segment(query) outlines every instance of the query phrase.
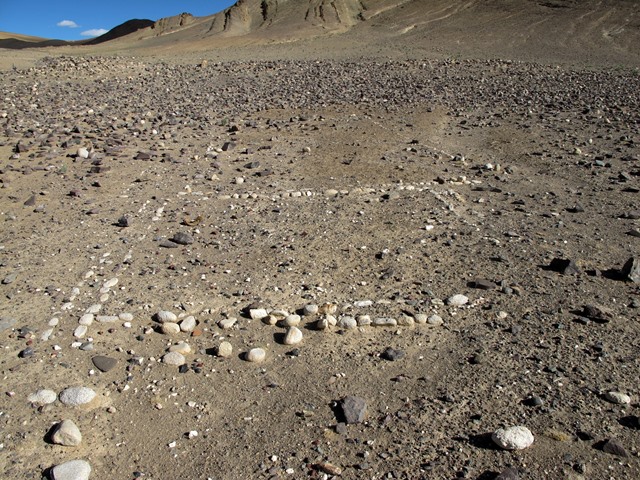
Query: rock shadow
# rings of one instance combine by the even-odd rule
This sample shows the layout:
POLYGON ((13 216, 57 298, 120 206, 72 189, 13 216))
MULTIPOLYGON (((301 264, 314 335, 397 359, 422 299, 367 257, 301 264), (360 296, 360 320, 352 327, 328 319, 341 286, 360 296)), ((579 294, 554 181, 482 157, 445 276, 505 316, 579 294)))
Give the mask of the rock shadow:
POLYGON ((491 433, 484 433, 470 436, 469 440, 469 444, 474 447, 486 450, 492 450, 496 451, 501 449, 493 442, 491 433))
POLYGON ((635 430, 639 430, 640 428, 640 418, 636 416, 632 415, 631 415, 620 418, 618 422, 621 426, 635 430))

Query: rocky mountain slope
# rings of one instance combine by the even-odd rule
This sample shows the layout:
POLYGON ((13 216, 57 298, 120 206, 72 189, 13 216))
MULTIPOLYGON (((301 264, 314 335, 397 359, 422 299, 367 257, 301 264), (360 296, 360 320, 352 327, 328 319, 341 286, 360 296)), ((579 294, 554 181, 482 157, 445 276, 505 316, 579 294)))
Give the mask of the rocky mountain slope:
POLYGON ((334 42, 329 50, 364 50, 386 54, 392 50, 415 56, 444 51, 466 57, 498 55, 504 57, 539 59, 543 56, 559 61, 579 60, 592 63, 640 63, 640 55, 636 47, 640 44, 640 15, 637 2, 633 0, 614 0, 577 2, 569 0, 541 1, 525 0, 513 1, 441 0, 240 0, 235 5, 215 15, 197 18, 186 14, 157 21, 154 26, 123 39, 112 48, 154 49, 204 51, 222 47, 310 42, 320 37, 334 42))

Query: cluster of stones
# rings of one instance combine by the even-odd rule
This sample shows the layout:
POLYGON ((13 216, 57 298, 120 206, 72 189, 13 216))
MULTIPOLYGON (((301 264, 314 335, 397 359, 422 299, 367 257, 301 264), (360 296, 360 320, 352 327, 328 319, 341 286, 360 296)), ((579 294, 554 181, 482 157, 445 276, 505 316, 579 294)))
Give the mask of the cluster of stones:
MULTIPOLYGON (((139 62, 123 62, 118 59, 91 57, 84 59, 64 57, 48 58, 29 70, 30 75, 49 77, 53 74, 86 75, 92 77, 97 73, 108 72, 114 77, 104 82, 104 91, 122 98, 147 98, 146 83, 134 81, 139 77, 162 76, 169 79, 181 79, 187 70, 192 77, 191 88, 199 88, 221 78, 244 78, 232 89, 214 89, 209 94, 209 100, 220 106, 220 114, 234 115, 252 108, 258 111, 267 108, 312 108, 318 105, 378 104, 391 109, 418 102, 436 101, 450 108, 464 110, 468 108, 467 98, 474 98, 476 103, 492 105, 493 109, 518 107, 545 110, 562 106, 565 110, 579 109, 584 105, 615 105, 623 95, 631 110, 638 107, 638 92, 634 90, 633 72, 575 71, 547 66, 497 60, 444 60, 426 62, 417 60, 379 62, 373 61, 352 62, 320 61, 258 61, 211 63, 204 69, 194 69, 192 65, 178 65, 160 62, 155 65, 146 65, 139 62), (459 78, 483 78, 480 89, 477 82, 461 81, 456 86, 456 95, 448 94, 452 76, 459 78), (276 77, 270 74, 275 69, 289 74, 276 77), (124 89, 131 90, 131 95, 118 95, 124 89), (612 87, 603 91, 600 87, 603 83, 612 87), (327 72, 331 72, 331 81, 327 81, 327 72), (304 93, 300 91, 299 85, 305 85, 304 93), (523 90, 530 92, 526 96, 520 95, 523 90), (248 105, 245 98, 252 98, 248 105)), ((154 100, 168 103, 166 111, 191 111, 194 118, 206 117, 206 102, 201 102, 201 96, 186 93, 172 103, 168 95, 154 100)))
MULTIPOLYGON (((412 316, 404 314, 398 318, 390 317, 373 317, 365 313, 356 315, 338 315, 339 306, 335 303, 307 304, 297 313, 291 313, 284 309, 252 308, 248 309, 248 317, 267 325, 280 327, 285 329, 281 344, 292 346, 301 343, 303 339, 303 333, 300 327, 303 320, 313 329, 319 331, 330 331, 334 328, 344 330, 354 330, 367 327, 410 327, 416 325, 441 326, 445 323, 441 316, 435 313, 431 314, 417 313, 412 316)), ((159 332, 171 336, 181 333, 192 333, 198 322, 192 314, 182 318, 168 310, 160 310, 153 317, 159 324, 159 332)), ((187 363, 186 355, 192 353, 192 348, 187 342, 182 341, 170 346, 162 357, 162 363, 179 367, 187 363)), ((434 305, 448 305, 452 307, 461 307, 468 304, 469 298, 457 293, 444 301, 432 300, 434 305)), ((263 362, 267 355, 263 348, 255 347, 244 353, 243 358, 250 362, 263 362)), ((216 355, 225 359, 233 354, 233 346, 229 341, 223 340, 215 348, 216 355)), ((221 330, 228 330, 237 326, 238 320, 235 316, 218 320, 217 325, 221 330)), ((353 302, 352 307, 360 309, 373 306, 374 302, 369 299, 353 302)))
MULTIPOLYGON (((109 300, 111 291, 120 282, 116 276, 102 282, 97 294, 99 303, 95 303, 86 308, 78 320, 78 324, 73 332, 73 336, 76 340, 71 346, 85 350, 93 350, 93 342, 91 338, 86 338, 90 326, 95 322, 103 324, 112 324, 116 322, 121 322, 125 328, 131 328, 134 317, 131 313, 125 312, 115 315, 101 315, 103 304, 109 300)), ((80 407, 91 404, 96 397, 96 392, 88 387, 79 386, 66 388, 58 395, 55 391, 48 389, 42 389, 30 395, 27 399, 35 406, 53 405, 57 400, 64 405, 72 407, 80 407)), ((83 459, 76 459, 52 467, 50 474, 53 480, 88 480, 92 470, 90 463, 83 459)), ((64 419, 55 424, 49 435, 52 443, 67 447, 78 446, 82 441, 82 435, 77 425, 70 419, 64 419)), ((73 311, 75 307, 74 303, 81 293, 81 288, 85 282, 95 276, 94 270, 89 270, 84 276, 83 281, 73 288, 70 295, 64 301, 57 316, 48 321, 48 328, 41 335, 41 341, 47 341, 54 337, 54 328, 59 325, 62 314, 73 311)), ((115 367, 117 360, 108 356, 97 355, 92 358, 93 365, 101 371, 106 372, 115 367)), ((130 251, 125 257, 125 261, 132 256, 130 251)), ((56 345, 55 349, 61 348, 56 345)))
MULTIPOLYGON (((43 389, 31 394, 27 399, 35 406, 53 405, 57 400, 64 405, 71 407, 80 407, 91 404, 96 397, 96 392, 88 387, 78 386, 64 389, 59 395, 54 390, 43 389)), ((55 424, 49 435, 50 441, 54 444, 66 447, 76 447, 81 444, 83 437, 80 430, 74 421, 70 419, 63 419, 55 424)), ((88 480, 92 470, 91 465, 86 460, 78 459, 65 462, 55 466, 51 470, 52 480, 88 480)))

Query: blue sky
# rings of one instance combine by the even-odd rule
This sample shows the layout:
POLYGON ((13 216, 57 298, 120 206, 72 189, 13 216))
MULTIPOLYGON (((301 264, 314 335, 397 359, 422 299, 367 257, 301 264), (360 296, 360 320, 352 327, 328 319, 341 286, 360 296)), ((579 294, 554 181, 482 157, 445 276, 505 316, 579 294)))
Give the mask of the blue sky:
POLYGON ((236 0, 0 0, 0 31, 65 40, 77 40, 99 35, 124 22, 133 18, 154 20, 187 12, 197 16, 207 16, 218 12, 234 4, 236 0))

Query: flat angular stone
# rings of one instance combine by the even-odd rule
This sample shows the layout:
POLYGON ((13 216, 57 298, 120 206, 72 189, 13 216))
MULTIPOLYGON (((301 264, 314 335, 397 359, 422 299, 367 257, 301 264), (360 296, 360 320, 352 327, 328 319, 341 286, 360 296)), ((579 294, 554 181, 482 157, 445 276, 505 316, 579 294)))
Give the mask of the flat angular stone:
POLYGON ((470 286, 473 288, 485 290, 492 290, 496 288, 497 288, 497 284, 489 280, 483 279, 477 279, 471 282, 470 281, 470 286))
POLYGON ((587 318, 596 322, 601 323, 607 323, 611 321, 613 317, 613 312, 607 308, 594 304, 590 304, 583 307, 582 315, 587 318))
POLYGON ((640 283, 640 260, 636 258, 632 257, 627 261, 621 270, 621 276, 625 279, 631 281, 635 283, 640 283))
POLYGON ((602 446, 602 450, 603 452, 622 457, 628 457, 628 454, 625 449, 619 441, 615 439, 611 438, 605 442, 602 446))
POLYGON ((549 270, 555 271, 564 275, 568 275, 577 274, 581 273, 580 269, 574 261, 568 259, 554 258, 549 265, 549 270))
POLYGON ((96 368, 103 372, 107 372, 113 369, 118 363, 117 359, 111 358, 112 357, 103 356, 99 355, 92 358, 92 362, 96 368))
POLYGON ((182 245, 189 245, 194 243, 194 239, 190 234, 182 232, 178 232, 169 240, 177 244, 182 245))
POLYGON ((170 240, 164 239, 160 241, 159 246, 165 248, 178 248, 179 246, 178 244, 170 240))

